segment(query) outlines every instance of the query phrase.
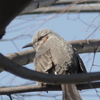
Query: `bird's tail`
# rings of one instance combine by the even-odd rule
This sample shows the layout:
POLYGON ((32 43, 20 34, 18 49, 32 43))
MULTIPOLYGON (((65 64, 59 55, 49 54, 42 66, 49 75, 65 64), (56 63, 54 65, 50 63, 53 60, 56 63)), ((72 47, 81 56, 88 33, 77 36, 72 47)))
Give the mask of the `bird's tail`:
POLYGON ((61 84, 63 95, 63 100, 82 100, 82 99, 79 94, 75 84, 61 84))

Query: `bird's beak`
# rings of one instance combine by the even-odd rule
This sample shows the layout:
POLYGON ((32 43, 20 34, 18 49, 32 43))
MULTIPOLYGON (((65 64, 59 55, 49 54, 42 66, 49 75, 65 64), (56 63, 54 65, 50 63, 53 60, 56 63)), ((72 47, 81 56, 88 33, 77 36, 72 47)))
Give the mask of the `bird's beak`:
POLYGON ((31 47, 34 45, 31 43, 30 43, 26 45, 21 48, 31 47))

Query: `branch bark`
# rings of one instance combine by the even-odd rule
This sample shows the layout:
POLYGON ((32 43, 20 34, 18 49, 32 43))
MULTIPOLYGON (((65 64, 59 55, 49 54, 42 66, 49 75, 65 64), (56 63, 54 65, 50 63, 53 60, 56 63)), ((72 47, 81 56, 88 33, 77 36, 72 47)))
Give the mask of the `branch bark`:
POLYGON ((97 5, 93 5, 93 2, 94 4, 98 4, 99 3, 98 0, 81 0, 81 1, 80 0, 38 0, 38 1, 35 1, 35 2, 33 1, 28 7, 26 7, 26 9, 23 12, 21 12, 21 14, 41 14, 41 13, 66 13, 66 12, 99 12, 100 11, 100 8, 99 5, 98 6, 97 5), (51 7, 46 7, 52 4, 52 5, 62 5, 62 4, 64 5, 64 4, 69 4, 66 6, 63 7, 63 6, 60 6, 60 7, 59 6, 51 6, 51 7), (77 6, 72 6, 72 7, 68 6, 68 5, 74 4, 74 5, 77 4, 77 6), (91 7, 90 6, 87 6, 88 2, 89 4, 92 4, 91 7), (78 4, 84 4, 84 8, 83 5, 78 5, 78 4), (43 8, 39 8, 39 7, 43 7, 43 8), (37 6, 39 4, 39 7, 37 6), (56 3, 55 1, 57 1, 56 3), (38 7, 39 9, 37 9, 38 7), (54 3, 55 2, 55 3, 54 3), (92 8, 93 8, 93 9, 92 8), (95 9, 95 10, 94 10, 95 9))
POLYGON ((57 1, 59 0, 38 0, 36 1, 31 2, 31 3, 28 7, 24 8, 26 9, 22 11, 21 14, 24 14, 34 10, 38 8, 48 6, 56 2, 57 1))
MULTIPOLYGON (((0 95, 5 95, 9 94, 7 95, 12 94, 19 93, 32 92, 45 91, 60 91, 61 90, 61 86, 59 85, 49 85, 42 87, 43 86, 33 85, 31 86, 23 86, 9 87, 0 87, 0 95)), ((91 86, 87 83, 80 84, 76 85, 78 89, 79 90, 90 89, 96 88, 100 88, 100 82, 95 82, 91 83, 91 86), (92 88, 91 87, 92 85, 92 88)))
POLYGON ((76 2, 79 4, 81 4, 86 3, 84 4, 89 3, 99 3, 99 1, 97 0, 60 0, 58 1, 52 5, 56 5, 65 4, 70 4, 76 2))
POLYGON ((33 0, 0 0, 0 37, 1 39, 4 34, 5 34, 5 30, 7 26, 22 10, 24 10, 25 7, 29 5, 29 3, 33 0))
POLYGON ((36 53, 34 49, 30 49, 28 50, 15 53, 7 54, 6 57, 12 60, 18 64, 21 65, 25 65, 29 63, 32 63, 35 56, 35 52, 36 53))
MULTIPOLYGON (((87 4, 84 4, 84 6, 82 5, 78 5, 78 1, 76 0, 76 2, 72 2, 72 3, 71 5, 70 3, 68 7, 68 5, 66 6, 61 6, 63 7, 59 6, 54 6, 44 7, 37 9, 36 8, 34 5, 34 8, 32 8, 34 4, 35 5, 35 3, 34 3, 26 8, 26 10, 25 10, 20 14, 37 14, 52 13, 73 13, 88 12, 99 12, 100 10, 100 6, 98 5, 93 4, 95 5, 91 4, 89 5, 91 6, 87 6, 87 4), (72 4, 74 5, 77 4, 77 6, 72 6, 72 4)), ((85 0, 82 1, 85 3, 85 0)))
POLYGON ((46 83, 60 84, 65 83, 80 83, 93 81, 100 80, 100 72, 89 73, 85 73, 70 75, 59 75, 47 74, 39 72, 33 71, 27 68, 23 67, 9 59, 5 57, 1 54, 0 55, 0 68, 4 69, 4 70, 20 77, 27 79, 38 81, 46 83))

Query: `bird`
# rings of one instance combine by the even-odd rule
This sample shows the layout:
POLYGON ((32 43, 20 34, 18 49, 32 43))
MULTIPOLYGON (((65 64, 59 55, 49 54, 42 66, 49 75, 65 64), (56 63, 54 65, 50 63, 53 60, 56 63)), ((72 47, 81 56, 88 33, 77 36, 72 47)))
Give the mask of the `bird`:
MULTIPOLYGON (((23 48, 29 47, 33 47, 36 51, 36 54, 34 60, 34 70, 40 72, 49 74, 62 75, 68 75, 81 73, 85 73, 87 72, 83 62, 79 55, 78 54, 77 50, 67 41, 65 40, 55 32, 49 29, 42 29, 38 31, 37 31, 32 38, 32 39, 31 43, 26 44, 28 45, 23 46, 23 48)), ((62 100, 82 100, 81 96, 80 96, 78 91, 76 85, 71 83, 72 84, 68 83, 69 84, 65 83, 67 84, 61 84, 62 92, 62 100)), ((39 82, 37 83, 40 85, 46 84, 47 83, 39 82)))

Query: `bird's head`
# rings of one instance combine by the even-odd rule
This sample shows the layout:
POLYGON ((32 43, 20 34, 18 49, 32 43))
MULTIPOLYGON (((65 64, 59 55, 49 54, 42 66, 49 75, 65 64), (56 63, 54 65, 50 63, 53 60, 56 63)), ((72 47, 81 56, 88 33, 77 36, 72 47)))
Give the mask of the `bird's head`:
POLYGON ((52 34, 53 34, 55 33, 48 29, 43 29, 41 30, 40 30, 34 34, 34 36, 32 38, 32 42, 24 46, 23 48, 30 47, 34 47, 37 51, 39 47, 43 45, 52 34))

